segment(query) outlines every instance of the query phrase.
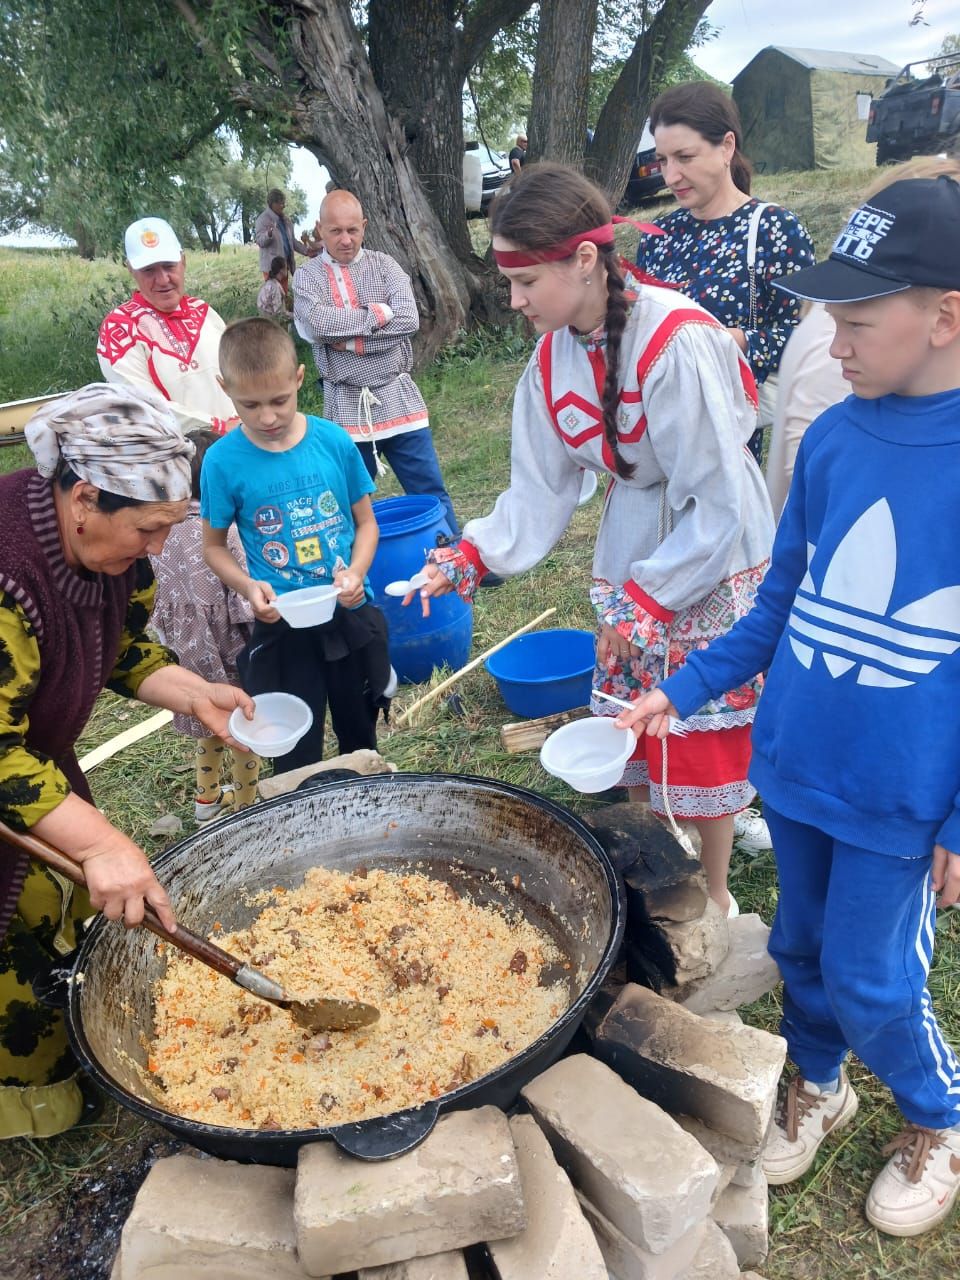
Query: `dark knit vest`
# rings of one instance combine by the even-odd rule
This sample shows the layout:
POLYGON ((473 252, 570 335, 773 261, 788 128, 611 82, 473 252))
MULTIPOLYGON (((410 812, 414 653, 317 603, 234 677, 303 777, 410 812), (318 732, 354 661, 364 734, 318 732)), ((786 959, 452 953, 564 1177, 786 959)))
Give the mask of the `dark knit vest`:
MULTIPOLYGON (((93 574, 81 576, 67 565, 61 544, 51 484, 34 471, 20 471, 0 478, 0 589, 15 600, 32 626, 40 653, 40 678, 27 703, 28 730, 25 743, 33 754, 54 760, 78 795, 90 800, 90 792, 73 749, 116 663, 129 603, 136 581, 136 565, 119 575, 93 574)), ((7 928, 26 872, 27 858, 0 843, 0 938, 7 928)))

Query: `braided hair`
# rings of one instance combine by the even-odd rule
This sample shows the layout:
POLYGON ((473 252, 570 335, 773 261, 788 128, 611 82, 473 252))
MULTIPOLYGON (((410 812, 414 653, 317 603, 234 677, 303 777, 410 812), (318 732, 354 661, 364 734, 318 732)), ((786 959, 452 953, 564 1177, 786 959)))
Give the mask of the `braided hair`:
MULTIPOLYGON (((611 219, 610 205, 601 190, 574 169, 553 162, 527 166, 500 188, 491 209, 491 233, 511 242, 532 255, 550 249, 569 237, 609 223, 611 219)), ((619 372, 621 344, 628 314, 625 284, 618 253, 613 246, 598 246, 598 269, 604 269, 607 288, 607 305, 604 323, 606 334, 606 375, 601 398, 604 437, 612 455, 617 475, 624 478, 632 476, 635 468, 622 458, 619 451, 617 416, 621 391, 619 372)))

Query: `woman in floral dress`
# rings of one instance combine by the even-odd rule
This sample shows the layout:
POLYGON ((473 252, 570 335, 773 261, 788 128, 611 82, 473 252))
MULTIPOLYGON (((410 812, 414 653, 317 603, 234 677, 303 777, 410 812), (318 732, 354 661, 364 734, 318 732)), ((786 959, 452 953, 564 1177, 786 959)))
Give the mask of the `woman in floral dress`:
MULTIPOLYGON (((467 523, 459 545, 433 552, 423 599, 454 589, 469 599, 485 572, 514 576, 541 561, 561 537, 577 506, 583 467, 610 476, 594 554, 592 596, 599 625, 594 689, 632 699, 681 666, 687 653, 728 630, 751 606, 768 562, 774 526, 762 476, 746 445, 756 422, 756 386, 748 365, 732 336, 704 310, 675 291, 634 276, 615 250, 610 208, 601 192, 579 174, 559 165, 530 166, 502 188, 492 208, 493 253, 511 288, 511 303, 542 335, 515 394, 510 485, 487 517, 467 523)), ((699 709, 686 723, 690 735, 671 739, 665 801, 662 746, 640 743, 622 778, 636 799, 648 797, 654 812, 692 820, 699 831, 711 895, 724 910, 736 910, 726 888, 735 814, 754 796, 747 775, 750 730, 760 678, 699 709)), ((616 715, 616 708, 595 698, 594 713, 616 715)))

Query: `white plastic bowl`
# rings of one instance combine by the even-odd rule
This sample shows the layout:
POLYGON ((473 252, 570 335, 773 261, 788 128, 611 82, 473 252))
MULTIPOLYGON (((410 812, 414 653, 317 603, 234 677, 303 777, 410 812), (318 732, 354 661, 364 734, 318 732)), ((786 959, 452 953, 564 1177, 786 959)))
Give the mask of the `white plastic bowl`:
POLYGON ((598 482, 596 473, 590 470, 584 470, 581 486, 581 490, 577 505, 581 506, 585 505, 593 498, 597 491, 598 486, 598 482))
POLYGON ((540 761, 546 771, 581 792, 590 793, 602 791, 614 786, 620 781, 627 761, 633 753, 636 741, 632 732, 615 728, 613 717, 589 717, 564 725, 548 737, 541 748, 540 761))
POLYGON ((292 628, 305 628, 328 622, 332 618, 341 588, 331 585, 320 585, 300 589, 278 595, 274 605, 292 628))
POLYGON ((309 706, 296 696, 280 692, 258 694, 254 697, 255 715, 253 720, 247 720, 241 708, 234 709, 229 721, 229 733, 239 742, 258 754, 273 758, 286 754, 292 750, 313 725, 313 715, 309 706))

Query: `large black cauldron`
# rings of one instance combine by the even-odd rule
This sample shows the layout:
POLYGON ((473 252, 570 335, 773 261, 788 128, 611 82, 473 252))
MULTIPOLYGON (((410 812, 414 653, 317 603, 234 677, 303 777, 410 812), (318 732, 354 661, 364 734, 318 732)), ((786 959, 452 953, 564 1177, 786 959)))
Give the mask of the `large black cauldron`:
POLYGON ((535 1043, 497 1070, 420 1107, 353 1124, 320 1129, 255 1131, 197 1123, 166 1111, 161 1090, 146 1086, 135 1066, 147 1061, 142 1039, 153 1035, 151 989, 166 967, 150 934, 98 920, 79 952, 70 984, 68 1023, 75 1054, 100 1086, 118 1101, 198 1147, 219 1156, 247 1162, 294 1165, 301 1145, 329 1137, 346 1152, 368 1159, 389 1158, 412 1148, 429 1134, 440 1112, 492 1103, 506 1109, 524 1084, 556 1059, 575 1033, 586 1007, 613 962, 623 936, 624 912, 617 878, 606 855, 588 828, 564 808, 528 791, 480 778, 400 773, 336 782, 260 804, 179 842, 156 859, 156 870, 185 926, 206 935, 216 919, 228 930, 249 924, 259 910, 244 903, 250 893, 278 885, 296 888, 309 868, 318 864, 348 871, 361 864, 392 869, 417 867, 482 903, 501 902, 520 910, 552 935, 571 962, 569 1008, 535 1043), (510 887, 519 874, 521 889, 510 887))

